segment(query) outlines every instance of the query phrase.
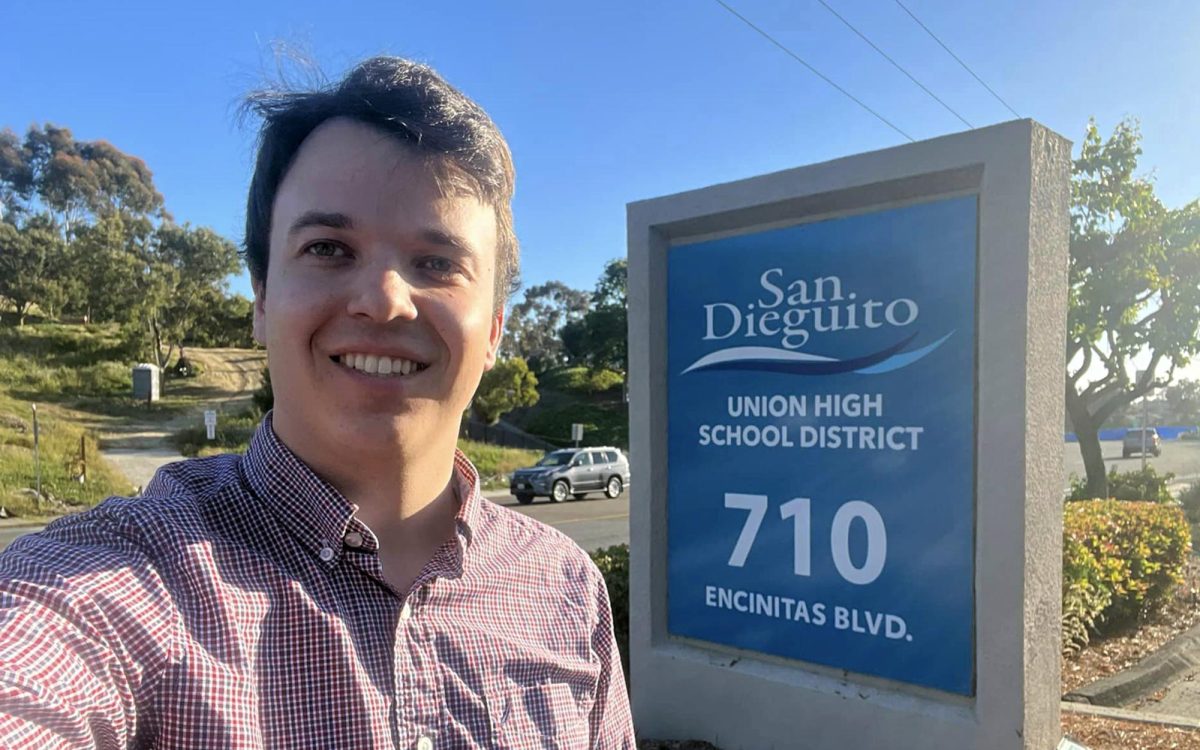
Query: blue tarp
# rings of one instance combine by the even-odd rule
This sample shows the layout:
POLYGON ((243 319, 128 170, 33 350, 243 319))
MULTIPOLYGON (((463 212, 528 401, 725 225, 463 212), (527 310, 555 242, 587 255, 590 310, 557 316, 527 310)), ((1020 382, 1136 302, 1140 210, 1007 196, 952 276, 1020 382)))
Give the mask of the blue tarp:
MULTIPOLYGON (((1159 426, 1155 428, 1163 440, 1176 440, 1181 433, 1197 431, 1198 427, 1194 425, 1184 426, 1159 426)), ((1104 441, 1117 441, 1123 438, 1128 428, 1103 429, 1099 433, 1099 440, 1104 441)), ((1075 433, 1066 433, 1065 438, 1067 442, 1077 442, 1077 437, 1075 433)))

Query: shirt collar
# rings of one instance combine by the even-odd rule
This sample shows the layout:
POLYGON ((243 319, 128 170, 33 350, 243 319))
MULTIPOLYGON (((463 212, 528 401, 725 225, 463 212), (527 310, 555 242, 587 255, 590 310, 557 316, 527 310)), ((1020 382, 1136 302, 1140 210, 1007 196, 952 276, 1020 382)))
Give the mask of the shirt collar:
POLYGON ((243 461, 246 478, 254 491, 280 523, 316 557, 326 564, 334 564, 342 553, 343 540, 356 508, 335 488, 317 475, 279 439, 273 429, 272 413, 268 412, 256 430, 243 461))
POLYGON ((459 532, 468 548, 479 528, 481 513, 482 499, 480 491, 481 482, 477 470, 463 452, 456 448, 454 462, 454 474, 455 490, 460 503, 459 509, 456 515, 456 523, 459 532))
MULTIPOLYGON (((243 461, 245 475, 252 489, 282 525, 316 557, 329 565, 335 564, 343 552, 343 540, 357 510, 338 490, 321 478, 280 440, 273 429, 272 413, 268 412, 256 430, 243 461)), ((455 516, 457 535, 462 541, 463 549, 469 548, 479 527, 482 501, 479 475, 472 463, 460 450, 455 449, 453 484, 460 505, 455 516)))

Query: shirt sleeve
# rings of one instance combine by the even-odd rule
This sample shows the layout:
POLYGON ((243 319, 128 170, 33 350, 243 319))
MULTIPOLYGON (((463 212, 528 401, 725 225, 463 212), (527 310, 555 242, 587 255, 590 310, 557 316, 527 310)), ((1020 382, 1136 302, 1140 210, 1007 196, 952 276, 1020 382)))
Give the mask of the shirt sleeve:
POLYGON ((0 747, 75 748, 103 749, 128 747, 137 733, 137 702, 153 662, 162 662, 171 624, 161 584, 137 546, 102 522, 61 522, 40 533, 20 539, 0 556, 0 747))
POLYGON ((636 744, 629 699, 622 666, 620 653, 615 640, 610 599, 603 577, 595 570, 597 581, 596 592, 598 619, 592 635, 592 650, 599 660, 601 668, 595 699, 590 715, 590 747, 594 750, 635 750, 636 744))

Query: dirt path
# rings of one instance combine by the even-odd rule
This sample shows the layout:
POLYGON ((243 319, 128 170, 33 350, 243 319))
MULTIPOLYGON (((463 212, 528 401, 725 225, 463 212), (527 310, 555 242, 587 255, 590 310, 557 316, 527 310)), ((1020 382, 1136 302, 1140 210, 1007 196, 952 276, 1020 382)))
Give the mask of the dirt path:
POLYGON ((200 375, 189 380, 173 380, 166 387, 161 410, 139 415, 122 417, 99 417, 89 420, 98 437, 100 450, 104 458, 127 478, 134 487, 145 487, 160 466, 185 459, 170 443, 169 437, 184 426, 201 424, 206 408, 228 413, 239 411, 251 403, 251 394, 261 383, 261 373, 266 361, 262 350, 190 348, 186 354, 203 369, 200 375))

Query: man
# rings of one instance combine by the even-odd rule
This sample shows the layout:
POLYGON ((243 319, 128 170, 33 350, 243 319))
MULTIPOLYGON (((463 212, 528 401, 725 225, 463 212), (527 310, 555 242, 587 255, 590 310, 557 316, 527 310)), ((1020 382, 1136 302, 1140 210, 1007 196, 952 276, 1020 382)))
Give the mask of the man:
POLYGON ((507 146, 485 112, 426 67, 396 58, 374 58, 329 91, 263 94, 251 102, 265 120, 247 209, 246 256, 255 290, 254 333, 267 348, 275 401, 246 454, 188 461, 161 469, 140 499, 115 498, 14 544, 0 559, 0 747, 399 748, 633 748, 633 733, 604 581, 585 554, 558 532, 481 499, 477 472, 455 448, 459 419, 500 345, 504 302, 518 265, 510 210, 514 175, 507 146))

